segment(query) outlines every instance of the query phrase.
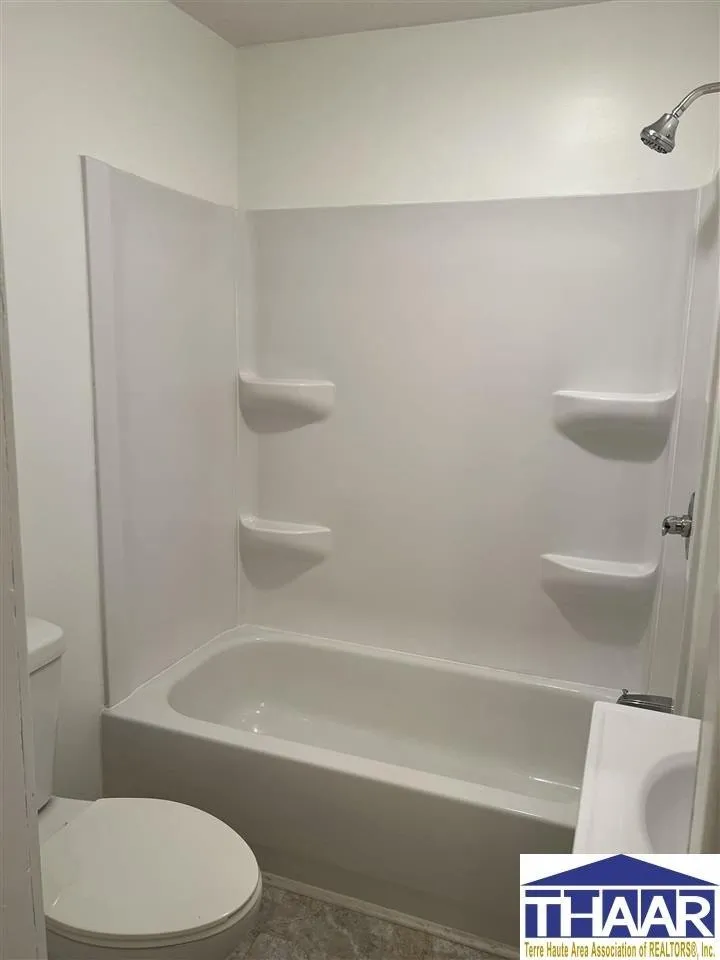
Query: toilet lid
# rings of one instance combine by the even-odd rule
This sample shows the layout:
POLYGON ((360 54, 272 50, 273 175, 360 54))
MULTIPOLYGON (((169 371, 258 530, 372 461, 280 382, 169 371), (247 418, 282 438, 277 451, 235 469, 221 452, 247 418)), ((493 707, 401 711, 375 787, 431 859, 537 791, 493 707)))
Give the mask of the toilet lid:
POLYGON ((252 898, 261 876, 252 850, 236 832, 217 818, 187 805, 156 799, 123 798, 99 800, 42 844, 42 881, 47 927, 70 936, 129 940, 179 937, 215 926, 241 910, 252 898))

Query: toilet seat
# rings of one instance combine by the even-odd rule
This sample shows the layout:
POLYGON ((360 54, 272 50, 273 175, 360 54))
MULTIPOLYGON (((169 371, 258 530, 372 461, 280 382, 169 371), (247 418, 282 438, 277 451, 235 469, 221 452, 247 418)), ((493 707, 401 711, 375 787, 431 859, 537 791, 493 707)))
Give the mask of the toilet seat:
POLYGON ((43 891, 47 929, 73 941, 98 945, 165 946, 211 936, 235 924, 255 908, 261 891, 260 874, 254 855, 243 839, 225 823, 198 809, 170 801, 142 798, 99 799, 41 845, 43 891))

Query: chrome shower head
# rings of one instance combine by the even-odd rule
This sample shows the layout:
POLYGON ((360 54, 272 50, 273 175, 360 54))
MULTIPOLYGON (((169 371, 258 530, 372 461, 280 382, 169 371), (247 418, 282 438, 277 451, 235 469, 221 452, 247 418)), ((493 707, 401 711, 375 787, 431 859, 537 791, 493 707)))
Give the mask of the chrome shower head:
POLYGON ((640 138, 645 145, 659 153, 664 154, 670 153, 675 148, 675 133, 680 119, 673 114, 666 113, 641 130, 640 138))
POLYGON ((715 82, 702 85, 693 90, 676 106, 672 112, 664 114, 655 121, 642 129, 640 136, 642 142, 651 149, 661 154, 668 154, 675 148, 675 135, 680 118, 687 108, 697 99, 706 94, 720 92, 720 83, 715 82))

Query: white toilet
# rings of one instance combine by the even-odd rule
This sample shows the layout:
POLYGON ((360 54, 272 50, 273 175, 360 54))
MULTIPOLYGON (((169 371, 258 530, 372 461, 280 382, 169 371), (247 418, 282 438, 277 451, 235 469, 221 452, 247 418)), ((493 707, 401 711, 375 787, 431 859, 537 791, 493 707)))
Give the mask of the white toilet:
POLYGON ((64 650, 62 629, 47 622, 29 617, 27 627, 36 775, 37 805, 39 812, 43 892, 50 960, 224 960, 252 925, 259 907, 263 884, 256 859, 245 841, 226 824, 197 808, 164 800, 137 798, 112 798, 89 802, 53 797, 51 791, 60 690, 60 659, 64 650))

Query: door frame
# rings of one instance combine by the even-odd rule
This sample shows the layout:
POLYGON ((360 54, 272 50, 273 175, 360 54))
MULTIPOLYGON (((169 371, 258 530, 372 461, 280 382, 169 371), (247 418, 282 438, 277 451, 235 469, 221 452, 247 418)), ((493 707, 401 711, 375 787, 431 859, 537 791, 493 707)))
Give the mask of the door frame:
POLYGON ((41 881, 37 814, 34 801, 34 761, 31 725, 24 600, 20 548, 18 503, 6 301, 2 249, 2 233, 0 224, 0 865, 0 960, 27 960, 47 957, 41 881))
POLYGON ((706 454, 700 492, 701 513, 695 535, 697 539, 690 572, 691 586, 685 618, 685 634, 688 644, 688 663, 680 704, 683 712, 701 718, 701 729, 689 852, 717 852, 720 848, 720 703, 720 328, 716 334, 714 372, 711 395, 711 410, 707 433, 706 454))

